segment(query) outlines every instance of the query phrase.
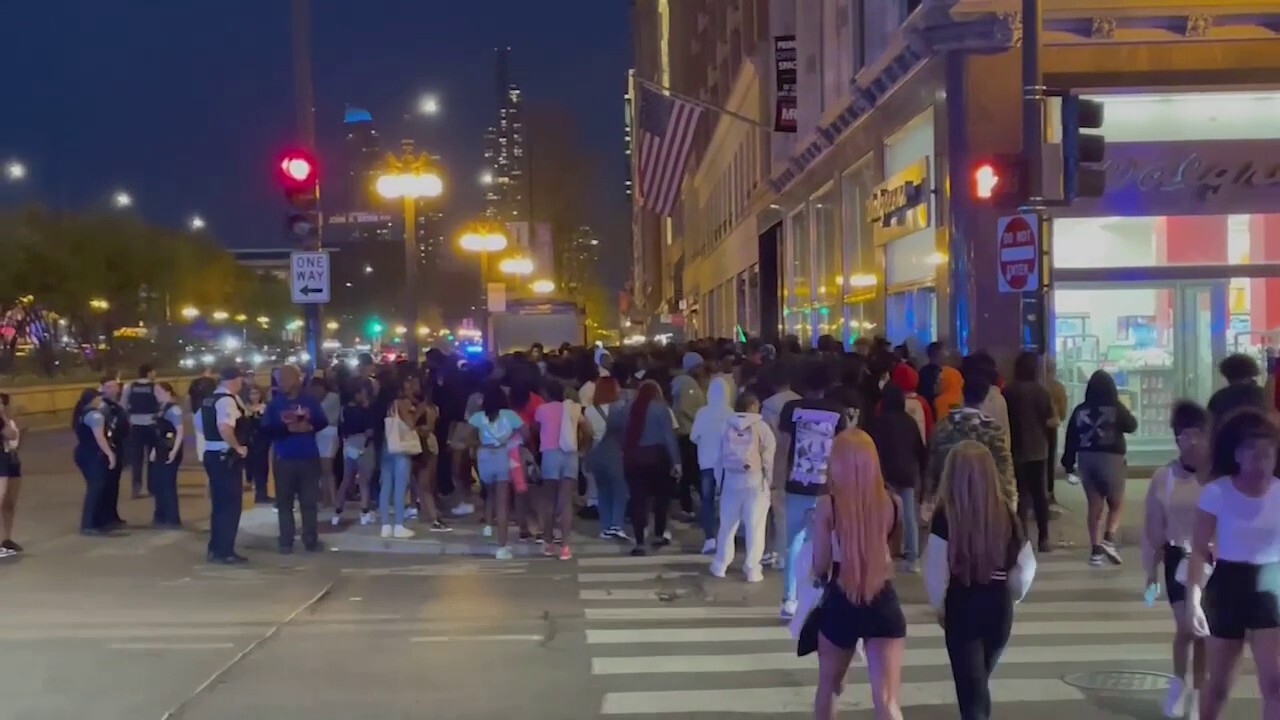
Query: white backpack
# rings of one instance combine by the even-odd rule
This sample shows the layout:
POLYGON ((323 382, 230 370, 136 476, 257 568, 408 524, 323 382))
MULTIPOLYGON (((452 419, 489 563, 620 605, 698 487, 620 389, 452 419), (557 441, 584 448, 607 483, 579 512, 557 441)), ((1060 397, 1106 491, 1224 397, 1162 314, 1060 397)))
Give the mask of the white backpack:
POLYGON ((755 437, 755 430, 751 425, 742 430, 729 424, 725 430, 721 443, 721 466, 725 472, 742 473, 758 467, 760 460, 755 437))

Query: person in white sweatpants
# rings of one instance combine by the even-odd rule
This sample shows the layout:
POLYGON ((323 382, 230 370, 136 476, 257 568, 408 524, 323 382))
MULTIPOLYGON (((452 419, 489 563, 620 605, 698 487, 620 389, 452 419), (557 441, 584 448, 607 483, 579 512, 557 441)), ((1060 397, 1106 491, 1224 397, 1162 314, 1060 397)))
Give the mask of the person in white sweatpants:
POLYGON ((710 567, 711 575, 723 578, 735 554, 735 537, 740 524, 745 526, 745 556, 743 569, 747 582, 763 581, 761 562, 765 547, 767 515, 770 505, 770 487, 777 439, 759 414, 760 402, 752 393, 744 393, 738 400, 735 411, 723 433, 717 474, 720 480, 720 522, 715 557, 710 567))

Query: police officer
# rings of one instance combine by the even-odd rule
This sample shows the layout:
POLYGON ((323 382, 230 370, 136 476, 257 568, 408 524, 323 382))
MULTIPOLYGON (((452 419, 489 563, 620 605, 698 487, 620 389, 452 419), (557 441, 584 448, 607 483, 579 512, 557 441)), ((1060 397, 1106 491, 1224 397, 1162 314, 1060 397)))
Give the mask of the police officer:
POLYGON ((214 392, 203 400, 196 421, 196 432, 204 438, 203 464, 208 476, 211 506, 210 527, 207 560, 212 563, 231 564, 248 560, 235 552, 234 546, 241 514, 243 462, 248 453, 247 424, 244 417, 244 411, 238 396, 243 382, 240 370, 233 365, 222 369, 219 375, 220 382, 214 392))
POLYGON ((159 528, 176 529, 181 527, 177 486, 177 476, 181 464, 184 433, 182 407, 174 402, 174 387, 166 382, 155 384, 156 396, 161 406, 154 419, 156 445, 150 456, 149 480, 154 501, 153 525, 159 528))
MULTIPOLYGON (((139 369, 138 378, 127 385, 123 393, 123 405, 128 415, 129 427, 127 463, 131 465, 132 497, 136 499, 143 496, 143 471, 152 452, 157 446, 155 419, 160 410, 160 404, 156 392, 154 367, 144 363, 139 369)), ((147 492, 153 492, 150 475, 148 470, 147 492)))
POLYGON ((120 402, 121 386, 119 375, 114 372, 103 379, 100 389, 102 400, 102 411, 105 417, 106 431, 116 460, 108 472, 107 483, 104 490, 99 511, 101 525, 109 529, 119 529, 125 527, 126 523, 118 513, 118 507, 120 484, 127 457, 126 453, 129 428, 128 413, 120 402))
MULTIPOLYGON (((77 403, 73 415, 72 426, 77 442, 74 452, 74 460, 85 481, 85 491, 80 522, 80 533, 87 535, 101 536, 109 534, 109 528, 104 525, 101 514, 109 473, 119 461, 113 449, 111 433, 113 429, 104 410, 101 389, 86 389, 77 403)), ((104 379, 103 386, 113 381, 104 379)))

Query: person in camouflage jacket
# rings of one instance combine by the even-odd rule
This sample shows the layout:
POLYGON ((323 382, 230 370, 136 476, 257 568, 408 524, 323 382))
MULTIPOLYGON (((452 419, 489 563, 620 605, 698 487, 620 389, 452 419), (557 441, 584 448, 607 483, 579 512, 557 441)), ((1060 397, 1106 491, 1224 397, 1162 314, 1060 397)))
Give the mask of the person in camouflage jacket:
POLYGON ((930 439, 927 475, 927 497, 932 498, 936 496, 947 456, 954 447, 964 440, 974 440, 986 446, 994 458, 1001 480, 1001 493, 1011 508, 1017 508, 1017 491, 1010 448, 1007 441, 1008 431, 995 420, 981 413, 978 407, 986 400, 991 384, 985 377, 965 377, 963 392, 965 406, 951 411, 937 422, 934 433, 930 439))

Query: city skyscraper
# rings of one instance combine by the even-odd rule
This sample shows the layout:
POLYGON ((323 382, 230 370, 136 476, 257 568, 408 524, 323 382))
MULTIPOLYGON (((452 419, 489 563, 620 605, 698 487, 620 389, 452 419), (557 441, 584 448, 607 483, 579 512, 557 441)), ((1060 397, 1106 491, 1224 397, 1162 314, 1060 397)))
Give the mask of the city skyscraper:
POLYGON ((530 217, 530 182, 524 123, 522 119, 522 99, 520 87, 509 79, 510 47, 495 48, 495 83, 497 106, 497 122, 488 128, 484 135, 484 154, 487 165, 486 176, 489 180, 486 190, 486 216, 501 222, 523 221, 530 217))

